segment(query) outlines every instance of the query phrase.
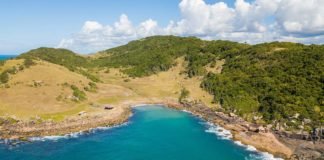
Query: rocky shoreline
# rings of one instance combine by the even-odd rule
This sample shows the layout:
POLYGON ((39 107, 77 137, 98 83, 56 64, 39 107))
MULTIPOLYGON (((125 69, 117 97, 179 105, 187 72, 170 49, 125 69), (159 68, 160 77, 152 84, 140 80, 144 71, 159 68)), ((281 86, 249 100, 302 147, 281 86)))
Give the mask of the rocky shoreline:
POLYGON ((286 159, 295 160, 324 159, 324 141, 321 141, 314 144, 310 141, 295 139, 287 137, 284 137, 268 128, 267 128, 251 123, 245 121, 241 118, 233 114, 226 114, 221 112, 217 112, 208 107, 203 104, 199 103, 185 103, 180 104, 174 103, 165 104, 171 107, 180 110, 185 110, 191 112, 192 114, 201 118, 216 125, 219 125, 224 128, 230 131, 233 135, 233 140, 237 140, 244 144, 253 146, 259 150, 262 151, 268 152, 276 156, 286 159))
MULTIPOLYGON (((324 158, 324 143, 320 142, 316 144, 307 141, 291 139, 292 138, 282 137, 268 129, 245 121, 241 118, 235 115, 229 115, 221 112, 217 112, 201 103, 180 103, 172 101, 155 101, 150 103, 142 103, 145 104, 161 104, 177 110, 185 110, 190 112, 194 115, 199 117, 207 121, 231 131, 234 140, 238 140, 244 144, 253 146, 259 150, 262 151, 268 152, 276 156, 286 159, 298 160, 324 158)), ((88 131, 90 129, 103 126, 115 126, 126 122, 132 113, 131 108, 141 103, 135 102, 131 103, 126 103, 127 107, 124 106, 119 113, 114 116, 106 116, 103 113, 101 116, 95 115, 91 115, 74 119, 69 119, 59 123, 50 122, 40 123, 21 123, 10 125, 2 125, 0 128, 0 139, 14 139, 27 140, 28 137, 38 137, 54 135, 63 135, 76 132, 88 131)))
POLYGON ((54 122, 43 122, 39 123, 35 122, 22 122, 15 124, 10 124, 1 126, 0 131, 0 139, 13 139, 26 140, 30 137, 38 137, 56 135, 63 135, 78 132, 87 131, 91 129, 103 126, 107 126, 106 127, 118 125, 126 122, 132 113, 130 108, 123 108, 119 113, 114 116, 106 116, 105 114, 84 116, 76 118, 68 119, 58 123, 54 122))

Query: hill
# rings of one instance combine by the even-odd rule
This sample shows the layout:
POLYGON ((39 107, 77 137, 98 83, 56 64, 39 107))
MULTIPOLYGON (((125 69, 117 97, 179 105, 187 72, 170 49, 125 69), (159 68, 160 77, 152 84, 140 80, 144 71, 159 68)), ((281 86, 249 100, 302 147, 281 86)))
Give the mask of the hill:
POLYGON ((68 118, 78 117, 78 113, 85 112, 89 115, 93 114, 98 117, 98 115, 111 116, 123 112, 118 108, 111 112, 102 112, 101 104, 97 102, 104 97, 109 97, 112 95, 120 95, 128 92, 127 89, 117 87, 119 86, 94 83, 89 79, 81 74, 71 71, 63 66, 51 63, 41 60, 32 60, 32 64, 30 66, 26 66, 26 59, 19 58, 15 60, 7 60, 0 68, 0 74, 8 74, 8 81, 0 83, 0 124, 6 123, 7 119, 20 120, 25 122, 34 121, 62 121, 68 118), (110 90, 106 91, 108 87, 110 90))
MULTIPOLYGON (((281 122, 288 129, 297 129, 301 124, 305 124, 306 129, 324 122, 324 45, 307 45, 292 43, 278 42, 250 45, 227 41, 205 41, 194 37, 154 36, 131 42, 126 45, 103 51, 87 57, 78 55, 68 50, 63 49, 41 48, 22 54, 18 59, 32 59, 61 66, 67 68, 71 74, 80 74, 87 78, 82 81, 102 82, 99 84, 118 86, 116 90, 120 93, 127 92, 119 96, 112 96, 100 99, 101 103, 121 103, 130 97, 124 95, 131 95, 132 99, 154 98, 159 99, 169 97, 174 99, 180 96, 182 90, 187 89, 191 98, 200 100, 224 112, 234 112, 247 120, 265 124, 281 122)), ((51 68, 42 70, 43 74, 51 68)), ((54 73, 59 76, 62 73, 54 73)))
POLYGON ((205 41, 195 38, 185 38, 170 36, 156 36, 134 41, 126 45, 108 50, 98 53, 97 58, 93 62, 100 67, 108 67, 121 68, 122 72, 132 77, 141 77, 155 74, 161 71, 165 71, 171 68, 177 63, 176 59, 180 57, 185 57, 186 66, 182 74, 186 74, 188 78, 199 77, 204 77, 200 86, 214 96, 213 103, 219 103, 227 112, 234 112, 251 121, 256 118, 259 123, 273 123, 281 120, 288 128, 293 129, 298 127, 306 119, 312 120, 312 125, 318 125, 323 122, 324 110, 324 71, 324 46, 320 45, 307 45, 292 43, 280 42, 276 42, 253 45, 249 45, 226 41, 205 41), (223 66, 220 74, 212 72, 212 68, 221 61, 226 62, 223 66))
POLYGON ((43 60, 52 63, 60 65, 65 67, 71 71, 80 73, 87 77, 93 81, 96 82, 100 81, 99 78, 92 75, 87 72, 87 71, 91 66, 90 60, 83 56, 77 54, 69 50, 65 49, 61 49, 47 48, 43 47, 41 48, 35 49, 28 52, 24 53, 17 57, 19 59, 32 59, 43 60))

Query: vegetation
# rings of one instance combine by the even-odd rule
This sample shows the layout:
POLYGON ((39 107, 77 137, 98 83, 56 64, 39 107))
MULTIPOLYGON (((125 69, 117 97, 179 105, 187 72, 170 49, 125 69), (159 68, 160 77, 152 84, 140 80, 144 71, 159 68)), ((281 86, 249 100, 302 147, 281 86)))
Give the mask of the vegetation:
POLYGON ((61 49, 47 48, 44 47, 36 49, 30 51, 26 53, 21 54, 18 58, 22 58, 25 59, 24 63, 26 67, 31 65, 33 64, 32 59, 38 59, 46 61, 63 66, 67 68, 71 71, 79 73, 83 75, 89 79, 95 82, 100 82, 99 78, 89 73, 89 72, 85 70, 88 69, 92 67, 92 62, 91 64, 90 60, 71 51, 66 49, 61 49), (27 66, 26 64, 27 61, 27 66))
POLYGON ((157 73, 160 71, 165 71, 172 67, 175 63, 175 59, 186 54, 190 48, 195 46, 197 47, 203 44, 202 40, 195 38, 185 38, 170 36, 156 36, 154 37, 150 37, 140 40, 131 42, 127 45, 108 50, 100 53, 104 55, 94 61, 94 65, 95 64, 102 67, 123 67, 125 73, 132 77, 140 77, 149 75, 157 73))
POLYGON ((88 83, 89 86, 88 87, 84 87, 84 90, 87 91, 92 92, 96 92, 98 88, 96 84, 97 83, 91 82, 88 83))
POLYGON ((78 86, 72 85, 71 84, 71 88, 73 91, 73 95, 76 99, 73 100, 78 101, 82 101, 87 99, 86 96, 85 92, 84 92, 77 87, 78 86))
POLYGON ((22 58, 26 59, 27 63, 30 59, 38 59, 50 62, 56 64, 61 65, 71 70, 71 71, 75 71, 78 67, 85 67, 85 68, 89 66, 88 60, 84 57, 80 56, 73 52, 65 49, 61 49, 47 48, 44 47, 36 49, 30 51, 26 53, 21 54, 18 58, 22 58))
POLYGON ((6 70, 5 72, 9 73, 10 74, 16 74, 18 71, 16 67, 14 66, 15 67, 11 67, 11 68, 6 70))
POLYGON ((0 66, 3 66, 5 64, 5 60, 0 60, 0 66))
POLYGON ((24 66, 27 68, 31 67, 29 66, 35 65, 35 62, 30 58, 26 58, 24 61, 24 66))
POLYGON ((190 94, 189 90, 185 89, 187 88, 182 88, 179 98, 179 102, 182 102, 183 99, 188 98, 190 94))
MULTIPOLYGON (((271 123, 280 119, 288 121, 298 113, 299 115, 296 120, 298 124, 305 119, 311 119, 314 124, 324 120, 324 45, 306 45, 291 43, 283 43, 277 42, 254 45, 249 45, 226 41, 204 41, 194 37, 156 36, 130 42, 129 44, 101 52, 90 58, 83 57, 64 49, 60 49, 40 48, 21 55, 20 58, 42 59, 60 65, 85 76, 97 83, 100 80, 90 72, 95 68, 98 68, 109 72, 109 68, 121 68, 123 72, 127 74, 131 77, 141 77, 155 74, 161 71, 166 71, 176 64, 175 58, 185 57, 186 67, 185 74, 190 78, 197 76, 204 77, 200 86, 214 96, 214 102, 220 104, 229 111, 235 111, 240 115, 244 117, 248 117, 252 115, 262 115, 264 121, 271 123), (225 60, 221 74, 212 73, 207 71, 207 66, 214 67, 217 60, 225 60)), ((76 97, 85 97, 85 94, 76 87, 71 87, 74 91, 76 97)), ((186 97, 186 91, 183 89, 179 99, 186 97)), ((91 90, 91 85, 84 90, 91 90)), ((288 122, 287 125, 297 125, 288 122)))
POLYGON ((9 74, 6 72, 4 72, 0 74, 0 82, 4 84, 8 82, 9 80, 9 74))
POLYGON ((124 72, 133 77, 139 77, 148 75, 167 70, 175 64, 175 59, 184 55, 187 63, 186 73, 188 77, 203 76, 204 78, 201 85, 204 89, 214 96, 214 102, 219 103, 226 109, 232 111, 236 111, 241 115, 247 117, 254 114, 259 114, 263 116, 263 119, 269 123, 279 119, 284 119, 289 120, 297 113, 301 114, 297 119, 299 122, 306 118, 312 119, 314 123, 324 119, 324 106, 323 102, 324 92, 324 71, 324 46, 314 45, 308 46, 300 44, 275 42, 256 45, 249 45, 226 41, 204 41, 194 38, 184 38, 169 36, 155 36, 132 42, 127 45, 108 50, 102 53, 100 57, 94 62, 103 67, 121 67, 125 68, 124 72), (213 66, 217 60, 223 59, 226 61, 221 74, 207 73, 206 66, 208 65, 213 66))
POLYGON ((305 118, 312 119, 314 122, 324 120, 324 105, 323 101, 324 93, 324 71, 324 46, 317 46, 315 45, 307 46, 299 44, 274 42, 274 43, 256 45, 242 51, 237 55, 231 58, 226 58, 226 63, 223 67, 222 74, 218 74, 209 73, 204 79, 201 86, 215 96, 215 102, 219 102, 225 108, 238 111, 238 113, 242 115, 250 113, 259 113, 263 115, 263 119, 270 123, 270 122, 281 119, 289 120, 297 114, 301 115, 296 119, 301 121, 305 118))

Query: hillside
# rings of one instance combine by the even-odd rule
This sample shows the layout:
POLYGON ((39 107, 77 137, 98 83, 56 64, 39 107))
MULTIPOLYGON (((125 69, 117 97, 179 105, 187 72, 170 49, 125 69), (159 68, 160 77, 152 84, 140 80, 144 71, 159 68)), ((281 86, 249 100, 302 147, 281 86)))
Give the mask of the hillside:
POLYGON ((230 56, 236 53, 240 50, 247 47, 247 45, 226 41, 204 41, 194 37, 187 38, 171 36, 156 36, 143 39, 137 41, 133 41, 126 45, 100 52, 93 57, 99 57, 92 62, 99 67, 120 67, 125 68, 123 72, 133 77, 139 77, 146 76, 170 69, 171 67, 175 65, 176 59, 182 56, 185 57, 187 62, 189 63, 186 67, 186 72, 190 77, 196 75, 202 75, 206 73, 204 66, 219 59, 221 59, 225 56, 230 56))
POLYGON ((324 89, 324 46, 318 45, 306 45, 291 43, 277 42, 254 45, 241 44, 227 41, 203 41, 196 38, 185 38, 169 36, 156 36, 134 41, 126 45, 98 53, 97 58, 93 62, 101 67, 110 67, 121 68, 122 72, 132 77, 140 77, 155 74, 169 69, 177 63, 176 59, 181 56, 185 57, 186 66, 182 73, 186 75, 190 78, 195 77, 204 77, 200 86, 214 96, 214 103, 220 103, 223 108, 227 111, 236 113, 244 117, 248 120, 259 119, 253 117, 262 117, 257 123, 271 123, 280 120, 289 128, 293 129, 298 127, 305 119, 312 119, 311 125, 317 125, 324 120, 324 89), (212 68, 219 62, 224 62, 221 74, 215 73, 212 68))
POLYGON ((48 48, 43 47, 41 48, 35 49, 30 51, 26 53, 21 54, 18 58, 19 59, 34 59, 48 61, 48 62, 63 66, 70 70, 70 71, 75 72, 82 74, 90 79, 95 82, 101 81, 99 79, 99 78, 92 75, 86 70, 90 68, 92 63, 85 57, 77 54, 69 50, 64 49, 60 49, 48 48))
POLYGON ((19 59, 15 60, 7 60, 0 68, 0 72, 4 73, 8 75, 8 82, 0 84, 0 124, 4 123, 1 118, 27 121, 61 121, 68 118, 78 117, 79 112, 85 112, 89 115, 103 115, 107 116, 123 112, 118 108, 111 112, 102 112, 102 108, 97 106, 103 105, 97 102, 99 99, 113 95, 121 95, 128 91, 117 86, 102 84, 97 84, 81 74, 71 71, 65 67, 45 61, 39 60, 33 60, 33 64, 27 67, 25 59, 19 59), (107 87, 110 90, 106 91, 107 87))
MULTIPOLYGON (((55 82, 49 82, 56 91, 55 96, 59 95, 60 87, 54 87, 57 83, 58 75, 65 75, 58 70, 54 73, 53 68, 65 68, 66 77, 72 75, 79 78, 75 81, 82 81, 81 89, 90 83, 98 82, 98 90, 101 90, 100 94, 86 93, 88 97, 95 98, 96 103, 122 104, 126 101, 136 100, 143 101, 147 99, 179 99, 183 89, 189 90, 189 98, 202 101, 215 109, 225 112, 234 112, 247 120, 259 123, 274 123, 280 121, 288 129, 297 129, 301 124, 305 124, 306 129, 324 122, 324 46, 318 45, 306 45, 291 43, 283 43, 277 42, 254 45, 243 44, 227 41, 205 41, 192 37, 187 38, 171 36, 155 36, 133 41, 126 45, 96 53, 98 54, 85 57, 64 49, 40 48, 23 54, 15 61, 32 59, 38 61, 37 65, 28 70, 24 71, 29 73, 19 73, 11 78, 8 83, 10 87, 7 92, 14 89, 13 83, 17 83, 20 76, 23 83, 32 82, 38 76, 29 76, 36 72, 41 76, 47 76, 47 70, 53 77, 48 79, 55 79, 55 82), (40 64, 47 64, 47 69, 43 66, 42 70, 37 70, 40 64), (104 97, 99 95, 104 93, 110 96, 104 97), (306 119, 308 124, 303 123, 306 119)), ((73 78, 62 80, 67 82, 73 85, 73 78)), ((24 95, 28 93, 16 91, 17 95, 24 95)), ((1 68, 9 68, 7 63, 1 68)), ((14 95, 7 94, 4 96, 14 97, 14 95)))

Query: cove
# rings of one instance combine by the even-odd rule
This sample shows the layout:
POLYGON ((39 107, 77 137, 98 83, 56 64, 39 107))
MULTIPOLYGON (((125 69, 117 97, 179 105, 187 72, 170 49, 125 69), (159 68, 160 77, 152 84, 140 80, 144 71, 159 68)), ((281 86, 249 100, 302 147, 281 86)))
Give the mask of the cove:
POLYGON ((96 130, 91 133, 78 134, 68 138, 65 136, 59 137, 55 136, 51 137, 35 139, 31 142, 22 143, 15 146, 9 145, 2 141, 0 143, 0 154, 1 160, 11 160, 15 159, 32 160, 69 160, 73 159, 84 160, 94 159, 95 160, 166 160, 180 160, 184 159, 189 160, 249 160, 274 159, 272 155, 256 151, 255 149, 242 145, 229 139, 229 134, 220 128, 212 125, 188 113, 171 109, 157 105, 136 106, 133 110, 133 115, 127 124, 107 129, 100 129, 96 130))

